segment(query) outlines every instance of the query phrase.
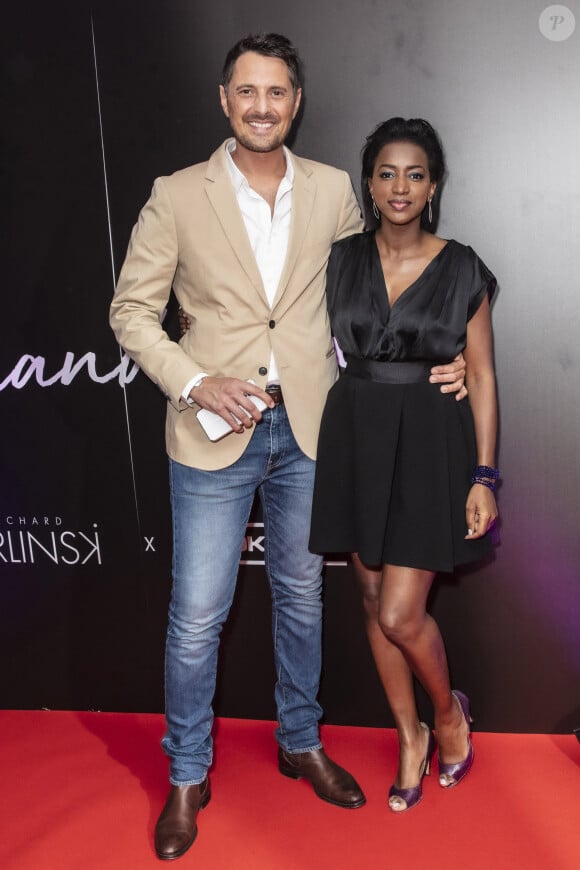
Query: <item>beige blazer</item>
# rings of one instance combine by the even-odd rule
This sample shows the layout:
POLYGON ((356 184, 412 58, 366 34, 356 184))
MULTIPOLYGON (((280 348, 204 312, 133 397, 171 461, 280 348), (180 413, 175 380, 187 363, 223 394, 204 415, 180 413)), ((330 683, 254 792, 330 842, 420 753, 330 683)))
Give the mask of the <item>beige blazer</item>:
POLYGON ((245 450, 253 430, 228 435, 219 442, 210 442, 181 394, 189 380, 202 371, 212 375, 252 379, 260 386, 265 387, 271 348, 274 352, 292 431, 303 452, 314 459, 322 410, 327 392, 338 374, 325 301, 325 272, 332 242, 362 229, 360 211, 347 173, 329 166, 293 156, 295 170, 290 235, 286 260, 272 307, 270 309, 230 178, 223 143, 208 160, 157 180, 133 230, 110 311, 110 323, 121 346, 167 396, 166 441, 168 456, 185 465, 210 470, 225 467, 236 461, 245 450), (170 339, 160 323, 172 288, 192 324, 179 343, 170 339))

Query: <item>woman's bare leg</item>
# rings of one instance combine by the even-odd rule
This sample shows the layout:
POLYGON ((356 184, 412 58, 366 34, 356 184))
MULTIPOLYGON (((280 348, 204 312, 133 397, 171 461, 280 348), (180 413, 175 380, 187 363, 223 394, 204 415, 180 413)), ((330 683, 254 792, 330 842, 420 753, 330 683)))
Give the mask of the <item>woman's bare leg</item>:
POLYGON ((427 597, 434 578, 433 572, 385 564, 381 569, 367 568, 355 554, 353 561, 357 578, 362 590, 368 638, 379 675, 395 718, 401 749, 397 786, 404 788, 417 785, 417 773, 424 757, 426 744, 424 732, 420 729, 412 682, 413 672, 431 698, 435 712, 435 722, 442 760, 449 763, 461 761, 467 754, 468 730, 458 705, 451 693, 446 655, 437 624, 426 611, 427 597))
POLYGON ((398 771, 395 783, 398 788, 410 788, 418 784, 418 773, 426 751, 426 735, 420 724, 415 700, 412 672, 401 650, 384 635, 379 622, 379 609, 383 576, 382 568, 370 568, 362 563, 356 554, 353 554, 353 564, 357 580, 362 593, 367 635, 379 677, 388 700, 396 725, 400 747, 398 771))

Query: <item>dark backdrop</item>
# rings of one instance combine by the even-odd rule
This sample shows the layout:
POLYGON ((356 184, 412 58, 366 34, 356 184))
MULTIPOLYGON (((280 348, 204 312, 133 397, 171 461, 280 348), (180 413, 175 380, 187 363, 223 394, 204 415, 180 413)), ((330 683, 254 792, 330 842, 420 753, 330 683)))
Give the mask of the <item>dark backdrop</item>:
MULTIPOLYGON (((265 29, 287 33, 299 47, 307 67, 306 100, 293 143, 296 152, 344 167, 358 184, 358 155, 365 136, 376 123, 393 114, 427 116, 443 135, 450 166, 439 232, 473 244, 501 281, 494 317, 501 414, 500 544, 493 562, 438 581, 431 602, 446 639, 454 684, 471 693, 481 729, 561 732, 579 724, 579 491, 578 282, 580 53, 577 32, 561 42, 545 37, 537 24, 544 3, 463 0, 297 1, 278 11, 264 1, 232 2, 61 2, 49 7, 38 0, 10 11, 2 35, 2 67, 7 99, 4 120, 4 314, 0 352, 0 702, 3 706, 157 711, 163 708, 163 646, 170 581, 170 526, 163 436, 164 402, 158 390, 121 355, 107 324, 108 306, 132 225, 155 177, 205 158, 229 132, 218 102, 217 85, 225 51, 244 33, 265 29)), ((274 718, 269 596, 260 560, 260 527, 249 527, 235 605, 224 639, 216 712, 222 715, 274 718)), ((378 725, 393 724, 368 655, 349 566, 326 567, 325 664, 321 697, 329 722, 378 725)), ((175 331, 175 310, 170 305, 166 324, 175 331)))

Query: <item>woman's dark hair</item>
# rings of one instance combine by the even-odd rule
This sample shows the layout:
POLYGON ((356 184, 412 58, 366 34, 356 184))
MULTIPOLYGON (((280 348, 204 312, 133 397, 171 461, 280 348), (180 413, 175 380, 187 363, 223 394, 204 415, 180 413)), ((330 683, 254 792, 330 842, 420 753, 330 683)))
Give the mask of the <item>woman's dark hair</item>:
POLYGON ((288 38, 282 35, 274 33, 261 33, 254 35, 249 35, 241 39, 231 48, 226 57, 222 72, 221 83, 226 91, 231 80, 235 63, 242 54, 249 52, 254 52, 265 56, 278 58, 285 62, 288 68, 289 76, 295 92, 302 87, 303 80, 302 63, 296 50, 288 38))
POLYGON ((434 231, 438 218, 441 183, 444 178, 446 170, 443 148, 438 135, 432 126, 423 119, 406 119, 399 117, 394 117, 378 125, 367 138, 362 153, 361 188, 365 225, 369 229, 376 229, 380 223, 373 214, 372 201, 368 187, 368 180, 372 177, 378 155, 384 146, 392 142, 410 142, 421 147, 427 155, 430 180, 437 183, 438 187, 432 202, 434 217, 433 223, 429 224, 424 213, 422 217, 422 226, 426 229, 434 231))

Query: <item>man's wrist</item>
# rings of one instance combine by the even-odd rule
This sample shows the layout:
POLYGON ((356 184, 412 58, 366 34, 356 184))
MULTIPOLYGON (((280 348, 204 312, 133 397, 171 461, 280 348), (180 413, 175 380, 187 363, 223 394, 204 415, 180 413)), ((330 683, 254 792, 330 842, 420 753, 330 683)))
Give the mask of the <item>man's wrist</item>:
POLYGON ((189 381, 186 386, 182 394, 182 397, 186 403, 190 406, 196 405, 195 399, 191 397, 191 393, 196 387, 200 386, 203 381, 208 375, 207 373, 201 372, 189 381))

